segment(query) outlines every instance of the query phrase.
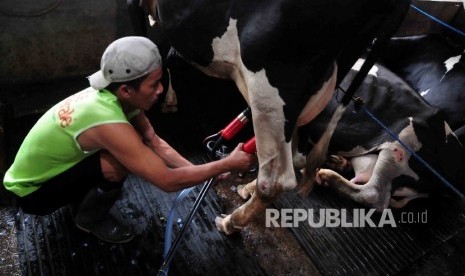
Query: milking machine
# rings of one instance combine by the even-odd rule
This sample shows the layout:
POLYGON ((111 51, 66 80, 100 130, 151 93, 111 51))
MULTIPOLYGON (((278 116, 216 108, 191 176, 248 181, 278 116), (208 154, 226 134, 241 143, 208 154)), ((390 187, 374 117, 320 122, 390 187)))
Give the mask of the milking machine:
MULTIPOLYGON (((165 235, 164 260, 159 270, 157 275, 168 275, 169 266, 180 243, 185 233, 205 196, 210 188, 215 182, 216 177, 213 177, 205 182, 190 212, 182 225, 178 235, 171 245, 171 241, 174 211, 179 204, 193 188, 193 187, 183 190, 174 201, 167 220, 167 225, 165 235)), ((240 130, 244 128, 251 119, 251 110, 249 106, 243 111, 222 130, 204 139, 203 143, 209 154, 212 158, 216 160, 224 158, 230 153, 226 143, 232 140, 240 130)), ((256 152, 255 137, 253 137, 243 144, 242 150, 248 153, 252 154, 256 152)))

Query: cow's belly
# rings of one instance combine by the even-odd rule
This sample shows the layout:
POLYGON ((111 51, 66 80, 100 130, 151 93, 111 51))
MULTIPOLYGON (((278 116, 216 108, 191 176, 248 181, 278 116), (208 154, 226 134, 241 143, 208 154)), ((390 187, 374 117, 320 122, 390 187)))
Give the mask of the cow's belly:
POLYGON ((336 85, 337 77, 337 65, 335 65, 332 75, 322 86, 316 94, 312 95, 302 111, 299 116, 297 122, 297 126, 301 126, 306 124, 313 120, 328 104, 332 97, 334 93, 336 85))

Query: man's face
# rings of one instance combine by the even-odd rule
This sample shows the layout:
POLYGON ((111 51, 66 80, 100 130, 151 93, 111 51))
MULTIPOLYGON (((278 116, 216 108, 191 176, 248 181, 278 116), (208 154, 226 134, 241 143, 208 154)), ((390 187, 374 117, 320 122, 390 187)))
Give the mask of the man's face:
POLYGON ((138 91, 132 95, 132 102, 134 106, 145 111, 149 110, 158 100, 159 96, 163 91, 163 87, 161 83, 162 74, 162 70, 161 65, 160 67, 148 75, 146 79, 141 83, 138 91))

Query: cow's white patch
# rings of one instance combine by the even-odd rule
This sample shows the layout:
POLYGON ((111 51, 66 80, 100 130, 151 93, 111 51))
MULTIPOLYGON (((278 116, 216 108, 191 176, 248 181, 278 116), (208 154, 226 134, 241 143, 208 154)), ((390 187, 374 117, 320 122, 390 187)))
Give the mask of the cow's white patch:
MULTIPOLYGON (((410 124, 407 126, 399 133, 398 138, 413 151, 416 152, 422 147, 422 143, 418 139, 413 127, 413 118, 409 117, 410 124)), ((405 150, 405 158, 402 159, 402 161, 398 162, 402 169, 402 174, 409 176, 418 181, 419 177, 408 165, 408 161, 411 155, 410 151, 405 150)), ((389 142, 385 143, 379 148, 389 148, 394 149, 400 147, 404 147, 398 140, 393 142, 389 142)))
POLYGON ((455 134, 446 121, 445 123, 444 121, 445 128, 445 132, 446 136, 450 135, 451 134, 455 134))
POLYGON ((270 84, 264 69, 254 72, 247 69, 241 58, 241 52, 236 19, 230 19, 228 27, 223 35, 212 40, 212 47, 214 54, 213 61, 206 67, 200 67, 199 69, 211 76, 230 79, 234 80, 238 88, 248 103, 252 110, 255 136, 257 143, 257 153, 260 166, 258 179, 259 183, 258 187, 266 189, 270 185, 280 184, 284 190, 293 188, 297 185, 292 163, 291 143, 286 143, 284 134, 285 118, 283 108, 285 103, 279 95, 278 89, 270 84))
POLYGON ((445 131, 446 141, 444 142, 448 143, 448 140, 450 136, 454 137, 456 141, 457 142, 463 147, 462 143, 460 141, 455 133, 450 127, 447 122, 444 122, 445 127, 445 131))
POLYGON ((461 55, 456 55, 458 56, 451 57, 444 62, 444 64, 446 68, 446 75, 454 66, 454 65, 460 61, 461 55))
MULTIPOLYGON (((353 65, 352 69, 356 71, 360 71, 360 70, 362 66, 365 61, 365 59, 359 58, 356 63, 353 65)), ((379 69, 375 64, 370 70, 368 74, 370 75, 374 75, 372 76, 377 77, 377 73, 379 69)))
POLYGON ((154 27, 157 23, 157 18, 158 20, 157 14, 157 10, 158 0, 141 0, 139 3, 140 6, 146 11, 148 11, 148 17, 150 26, 154 27))
POLYGON ((347 152, 341 152, 337 153, 345 157, 350 158, 355 157, 369 153, 377 150, 378 147, 374 147, 369 149, 367 149, 362 146, 357 146, 347 152))
POLYGON ((420 193, 414 189, 409 187, 401 187, 397 189, 393 192, 393 196, 397 198, 391 198, 391 200, 389 206, 392 208, 403 208, 410 201, 417 198, 425 198, 429 197, 429 194, 425 193, 420 193))
POLYGON ((350 180, 351 182, 356 183, 364 183, 368 182, 371 177, 376 163, 378 158, 378 154, 367 154, 361 156, 352 158, 350 161, 354 170, 355 174, 355 177, 350 180))
MULTIPOLYGON (((343 156, 348 158, 366 155, 375 151, 382 149, 392 149, 396 148, 403 147, 397 140, 393 142, 387 142, 383 143, 379 146, 368 149, 363 148, 362 146, 358 146, 347 152, 343 152, 337 153, 343 156)), ((401 131, 398 136, 401 141, 405 144, 412 150, 416 152, 422 147, 422 143, 418 139, 415 133, 412 122, 414 118, 409 117, 410 124, 401 131)), ((401 174, 407 175, 417 180, 420 178, 408 165, 408 161, 411 155, 409 151, 406 151, 406 158, 403 158, 403 161, 398 163, 402 168, 401 174)))
POLYGON ((431 90, 429 89, 428 89, 425 91, 420 92, 420 94, 423 98, 426 94, 427 96, 427 93, 431 90))

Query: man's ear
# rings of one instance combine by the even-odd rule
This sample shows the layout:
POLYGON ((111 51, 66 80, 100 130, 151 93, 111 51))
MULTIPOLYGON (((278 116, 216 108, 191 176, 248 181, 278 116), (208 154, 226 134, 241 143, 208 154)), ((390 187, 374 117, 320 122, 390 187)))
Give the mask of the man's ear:
POLYGON ((118 96, 123 98, 125 99, 130 97, 133 89, 127 85, 125 84, 123 84, 118 87, 117 92, 118 96))

